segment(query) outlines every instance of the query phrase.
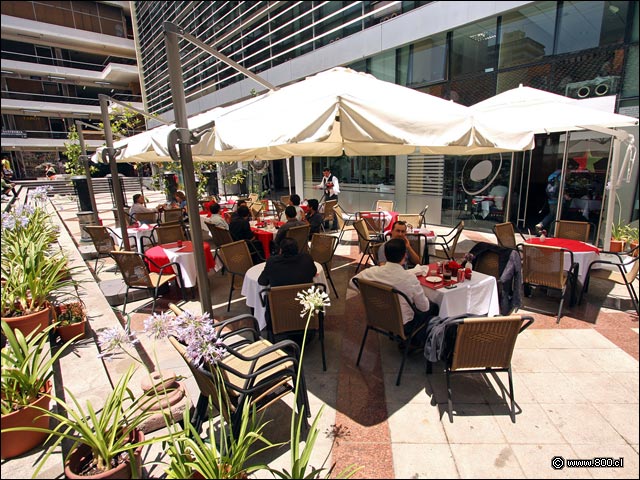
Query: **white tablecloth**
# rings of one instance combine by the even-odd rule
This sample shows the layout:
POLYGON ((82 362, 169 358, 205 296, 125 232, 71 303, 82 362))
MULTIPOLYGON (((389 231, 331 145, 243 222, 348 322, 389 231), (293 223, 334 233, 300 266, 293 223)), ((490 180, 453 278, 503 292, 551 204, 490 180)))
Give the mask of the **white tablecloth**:
MULTIPOLYGON (((127 236, 131 237, 135 237, 136 241, 136 248, 138 252, 143 253, 141 242, 141 238, 144 236, 148 237, 152 234, 155 224, 147 226, 150 228, 143 227, 131 228, 127 228, 127 236)), ((117 235, 121 236, 121 229, 116 227, 112 229, 111 235, 115 242, 119 245, 120 239, 117 235), (114 232, 116 235, 113 235, 114 232)), ((153 234, 153 239, 156 240, 154 232, 153 234)))
POLYGON ((450 289, 443 288, 435 289, 423 286, 426 295, 430 301, 438 304, 440 308, 439 317, 447 317, 465 314, 466 313, 477 315, 495 316, 500 314, 497 284, 496 279, 492 276, 473 271, 471 280, 466 280, 462 283, 456 284, 456 288, 450 289))
MULTIPOLYGON (((263 262, 250 268, 245 274, 242 287, 241 294, 245 296, 247 306, 254 309, 254 315, 257 320, 261 330, 266 328, 265 310, 260 298, 260 291, 267 287, 258 284, 258 278, 264 269, 266 262, 263 262)), ((322 265, 315 261, 317 272, 314 278, 314 283, 321 283, 327 286, 327 280, 322 265)))
MULTIPOLYGON (((579 265, 578 278, 579 283, 584 285, 584 282, 588 268, 591 262, 599 259, 600 257, 598 253, 592 251, 588 252, 573 252, 573 261, 579 265)), ((569 253, 565 252, 564 259, 564 268, 568 271, 571 265, 571 258, 569 253)))

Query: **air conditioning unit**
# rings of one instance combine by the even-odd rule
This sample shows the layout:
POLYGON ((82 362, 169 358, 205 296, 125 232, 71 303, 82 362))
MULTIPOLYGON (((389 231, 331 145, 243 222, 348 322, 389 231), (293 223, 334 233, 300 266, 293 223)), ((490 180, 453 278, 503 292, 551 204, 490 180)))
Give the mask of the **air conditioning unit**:
POLYGON ((597 77, 590 80, 579 82, 570 83, 566 85, 565 96, 572 98, 582 99, 615 94, 616 92, 620 76, 609 76, 607 77, 597 77))

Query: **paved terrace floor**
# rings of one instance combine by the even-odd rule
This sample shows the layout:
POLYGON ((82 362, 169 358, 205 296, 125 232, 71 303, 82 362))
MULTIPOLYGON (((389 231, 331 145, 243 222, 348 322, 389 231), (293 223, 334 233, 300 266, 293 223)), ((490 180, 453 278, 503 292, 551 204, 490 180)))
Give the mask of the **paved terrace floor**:
MULTIPOLYGON (((510 421, 505 395, 506 374, 453 377, 454 422, 448 422, 445 378, 439 366, 427 377, 420 352, 408 358, 400 387, 394 384, 401 356, 395 343, 371 333, 359 368, 354 365, 364 329, 363 309, 358 298, 345 301, 347 280, 353 275, 359 257, 355 243, 340 246, 334 258, 332 274, 340 298, 332 295, 326 325, 327 372, 322 371, 318 339, 309 344, 304 363, 313 415, 325 404, 312 463, 318 467, 327 456, 327 464, 336 463, 336 472, 353 463, 363 467, 355 478, 638 478, 639 425, 638 316, 632 310, 624 288, 611 290, 594 283, 582 306, 566 307, 559 326, 555 321, 558 297, 534 294, 517 313, 532 313, 536 322, 518 338, 513 358, 514 386, 517 406, 516 424, 510 421), (582 468, 553 470, 550 460, 557 455, 571 460, 599 457, 624 458, 624 468, 582 468), (604 304, 621 304, 627 311, 607 309, 604 304)), ((84 298, 89 310, 91 333, 61 360, 61 375, 56 377, 58 393, 62 385, 97 404, 132 361, 123 358, 104 363, 97 359, 96 333, 123 320, 112 312, 93 279, 93 259, 84 264, 75 250, 80 238, 74 198, 57 197, 52 201, 66 229, 60 237, 65 249, 73 254, 73 261, 84 268, 85 287, 84 298)), ((198 391, 184 363, 166 343, 151 341, 140 335, 144 348, 138 352, 145 363, 184 374, 188 393, 196 400, 198 391)), ((213 272, 209 276, 211 297, 216 319, 250 312, 237 289, 229 312, 225 311, 231 276, 213 272)), ((266 428, 269 439, 284 442, 288 437, 291 401, 282 401, 266 415, 274 421, 266 428)), ((29 478, 43 451, 36 449, 28 454, 2 463, 2 478, 29 478)), ((133 330, 141 330, 144 319, 149 315, 151 304, 150 299, 129 303, 133 330)), ((162 458, 159 448, 153 447, 145 452, 145 477, 163 478, 162 466, 149 463, 162 458)), ((289 450, 285 447, 265 453, 260 459, 278 468, 289 468, 289 450)), ((50 457, 38 478, 61 478, 62 462, 60 454, 50 457)), ((182 302, 174 288, 158 302, 157 310, 165 308, 171 300, 184 308, 199 311, 198 301, 182 302)), ((459 251, 468 251, 476 241, 496 241, 492 235, 464 231, 459 251)), ((114 225, 110 195, 98 195, 98 206, 105 225, 114 225)), ((100 260, 95 279, 115 278, 112 259, 100 260)), ((164 199, 158 192, 144 192, 152 206, 164 199)), ((272 478, 267 472, 258 472, 256 477, 272 478)))

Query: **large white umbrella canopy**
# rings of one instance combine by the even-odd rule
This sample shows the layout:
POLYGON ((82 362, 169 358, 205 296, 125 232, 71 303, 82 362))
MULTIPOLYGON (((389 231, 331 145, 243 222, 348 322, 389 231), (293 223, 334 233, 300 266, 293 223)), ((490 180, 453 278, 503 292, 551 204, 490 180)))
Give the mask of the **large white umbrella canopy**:
POLYGON ((533 135, 531 130, 513 128, 508 125, 481 121, 475 118, 467 107, 405 87, 377 79, 373 76, 346 68, 337 67, 309 77, 304 80, 277 90, 270 91, 243 105, 222 113, 215 121, 215 150, 212 155, 232 155, 249 159, 274 159, 293 156, 388 155, 416 153, 462 155, 533 149, 533 135))
POLYGON ((536 133, 544 133, 588 130, 593 126, 614 128, 638 125, 638 119, 623 115, 611 113, 585 106, 578 100, 537 89, 520 85, 519 87, 503 92, 470 107, 474 112, 478 120, 517 129, 532 130, 536 133))

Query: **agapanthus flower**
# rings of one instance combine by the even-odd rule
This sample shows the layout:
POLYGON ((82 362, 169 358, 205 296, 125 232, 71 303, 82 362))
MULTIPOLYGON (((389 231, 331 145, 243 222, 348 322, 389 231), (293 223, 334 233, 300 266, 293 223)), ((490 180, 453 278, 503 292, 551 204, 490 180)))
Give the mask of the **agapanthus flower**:
POLYGON ((301 318, 305 316, 309 313, 314 313, 324 309, 325 306, 330 306, 330 302, 329 295, 319 288, 312 286, 308 290, 300 292, 296 295, 297 298, 303 307, 301 314, 301 318))
POLYGON ((125 331, 120 327, 113 327, 101 331, 98 335, 98 343, 102 353, 97 356, 100 358, 110 358, 121 351, 122 352, 129 354, 125 347, 134 345, 139 342, 134 333, 129 333, 125 331))
POLYGON ((150 338, 156 339, 165 338, 172 333, 173 327, 174 316, 164 312, 159 314, 155 313, 144 320, 144 333, 150 338))

